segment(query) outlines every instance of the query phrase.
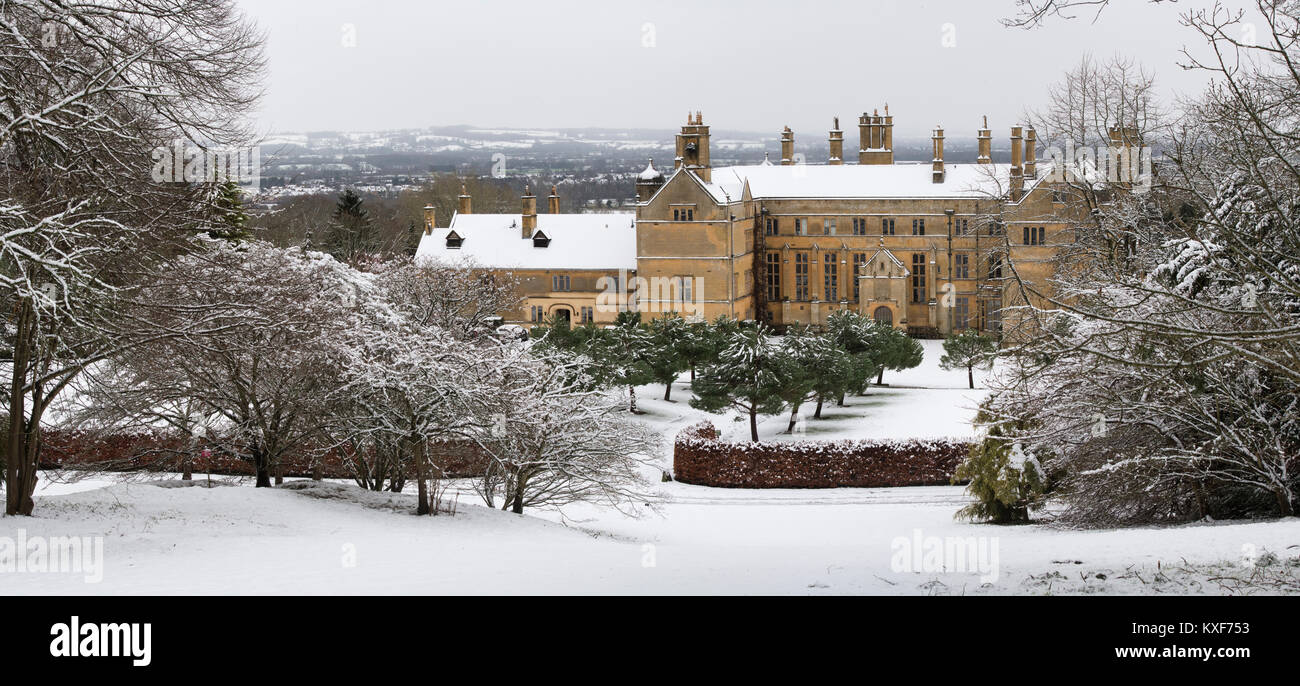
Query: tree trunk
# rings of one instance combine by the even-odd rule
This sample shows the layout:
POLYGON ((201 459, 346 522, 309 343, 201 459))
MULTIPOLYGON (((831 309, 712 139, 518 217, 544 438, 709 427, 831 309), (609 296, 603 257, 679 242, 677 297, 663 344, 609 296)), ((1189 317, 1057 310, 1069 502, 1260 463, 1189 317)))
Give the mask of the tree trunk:
POLYGON ((416 467, 416 477, 418 482, 417 495, 417 515, 430 515, 430 505, 428 487, 426 479, 425 450, 421 447, 417 447, 415 451, 416 467))
POLYGON ((1290 517, 1295 513, 1288 493, 1286 489, 1277 489, 1275 492, 1279 510, 1279 515, 1283 517, 1290 517))
POLYGON ((823 405, 823 398, 818 395, 814 418, 820 419, 822 411, 823 405))
POLYGON ((876 383, 878 386, 883 384, 883 377, 884 367, 881 367, 878 373, 876 383))
POLYGON ((275 472, 275 486, 283 485, 285 468, 283 458, 277 461, 275 472))
POLYGON ((272 486, 270 470, 267 456, 263 450, 259 448, 252 449, 256 474, 256 488, 267 488, 272 486))
POLYGON ((798 418, 798 413, 799 405, 792 405, 792 410, 789 419, 786 432, 788 434, 793 434, 798 418))
POLYGON ((513 496, 510 501, 511 511, 516 514, 522 514, 524 510, 523 496, 526 480, 521 476, 516 479, 514 487, 513 496))
POLYGON ((752 442, 759 442, 759 437, 756 417, 757 415, 756 408, 751 408, 749 411, 749 420, 752 442))
POLYGON ((629 412, 633 414, 638 414, 635 386, 629 385, 629 398, 630 396, 629 412))
POLYGON ((690 379, 693 383, 695 381, 695 377, 696 373, 695 366, 693 363, 690 367, 690 379))
POLYGON ((968 382, 970 390, 975 388, 973 378, 973 367, 968 367, 968 382))
POLYGON ((33 508, 31 492, 26 487, 29 481, 34 485, 34 475, 28 464, 28 435, 25 420, 25 398, 24 387, 31 359, 31 341, 34 336, 34 315, 30 300, 24 299, 17 303, 18 312, 16 317, 9 404, 9 424, 5 450, 6 482, 6 515, 30 515, 33 508))
POLYGON ((837 401, 837 406, 844 407, 845 405, 845 393, 839 393, 837 401))
POLYGON ((670 380, 666 385, 665 391, 663 399, 665 401, 670 401, 670 396, 672 388, 672 383, 670 380))

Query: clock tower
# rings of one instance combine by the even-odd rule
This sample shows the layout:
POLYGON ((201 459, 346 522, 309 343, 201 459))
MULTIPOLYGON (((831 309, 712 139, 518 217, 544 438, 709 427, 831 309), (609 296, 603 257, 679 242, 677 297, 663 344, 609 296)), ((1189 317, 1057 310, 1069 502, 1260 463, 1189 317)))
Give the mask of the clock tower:
POLYGON ((702 122, 702 113, 697 111, 693 115, 688 113, 687 123, 683 126, 676 139, 676 154, 675 167, 689 170, 695 172, 704 182, 711 182, 711 169, 709 151, 709 127, 702 122))

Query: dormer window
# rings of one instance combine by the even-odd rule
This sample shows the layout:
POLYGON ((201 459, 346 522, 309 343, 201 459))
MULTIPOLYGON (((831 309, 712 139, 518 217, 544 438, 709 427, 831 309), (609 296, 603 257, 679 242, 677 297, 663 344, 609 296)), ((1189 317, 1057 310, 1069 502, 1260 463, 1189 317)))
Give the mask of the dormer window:
POLYGON ((537 231, 533 236, 533 244, 535 248, 545 248, 549 246, 550 240, 543 232, 537 231))
POLYGON ((454 231, 450 231, 446 237, 446 245, 447 249, 460 249, 464 240, 454 231))

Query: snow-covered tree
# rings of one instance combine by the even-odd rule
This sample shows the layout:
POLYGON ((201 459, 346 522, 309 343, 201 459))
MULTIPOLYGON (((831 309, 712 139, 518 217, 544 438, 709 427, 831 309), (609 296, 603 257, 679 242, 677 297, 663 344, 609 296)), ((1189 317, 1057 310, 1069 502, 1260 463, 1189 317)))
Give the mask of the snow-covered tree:
POLYGON ((574 362, 566 357, 539 356, 520 347, 508 355, 510 364, 499 367, 496 389, 485 404, 491 423, 477 440, 489 457, 489 465, 479 483, 479 492, 491 507, 498 495, 503 498, 503 508, 521 514, 526 507, 558 507, 580 501, 616 508, 628 514, 637 514, 639 505, 650 501, 641 472, 654 453, 657 437, 642 423, 635 420, 604 391, 594 390, 579 379, 582 369, 566 368, 574 362))
POLYGON ((996 350, 996 341, 990 337, 985 336, 974 330, 968 330, 946 338, 943 344, 944 354, 940 360, 940 367, 946 370, 956 370, 965 369, 968 373, 968 382, 970 390, 975 388, 973 374, 975 368, 988 369, 992 367, 996 350))
POLYGON ((648 373, 653 380, 665 385, 664 401, 671 401, 672 384, 687 367, 680 353, 682 348, 689 340, 691 333, 685 320, 675 313, 665 313, 660 316, 652 319, 647 328, 650 339, 645 351, 645 362, 648 373))
POLYGON ((784 403, 780 393, 784 381, 779 363, 780 349, 765 326, 761 324, 755 327, 728 329, 724 334, 716 361, 707 364, 700 368, 691 386, 696 396, 691 401, 691 406, 711 412, 719 412, 730 408, 748 415, 751 441, 758 442, 757 415, 762 414, 774 414, 780 411, 784 403))
POLYGON ((85 367, 122 350, 123 330, 141 328, 117 314, 133 299, 132 288, 176 250, 181 238, 211 228, 213 194, 208 184, 155 183, 155 158, 178 138, 211 147, 246 145, 250 136, 242 117, 258 99, 257 81, 262 70, 261 39, 232 0, 181 0, 163 3, 140 0, 66 3, 59 0, 30 0, 0 5, 0 189, 0 298, 8 315, 10 382, 5 390, 8 421, 3 459, 8 514, 31 514, 43 415, 52 402, 85 367))

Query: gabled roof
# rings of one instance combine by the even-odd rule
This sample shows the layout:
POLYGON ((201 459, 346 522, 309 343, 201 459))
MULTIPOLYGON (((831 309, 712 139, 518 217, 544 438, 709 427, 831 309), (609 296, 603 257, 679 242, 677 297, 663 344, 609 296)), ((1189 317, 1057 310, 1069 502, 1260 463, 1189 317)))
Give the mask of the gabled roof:
POLYGON ((528 239, 521 236, 522 215, 516 214, 457 214, 452 217, 449 227, 436 229, 422 237, 417 252, 417 259, 435 259, 452 262, 470 258, 483 267, 513 269, 636 269, 636 233, 633 213, 586 214, 541 214, 537 216, 537 229, 528 239), (446 239, 452 232, 464 239, 460 248, 447 248, 446 239), (533 238, 540 234, 550 240, 548 248, 534 247, 533 238))

